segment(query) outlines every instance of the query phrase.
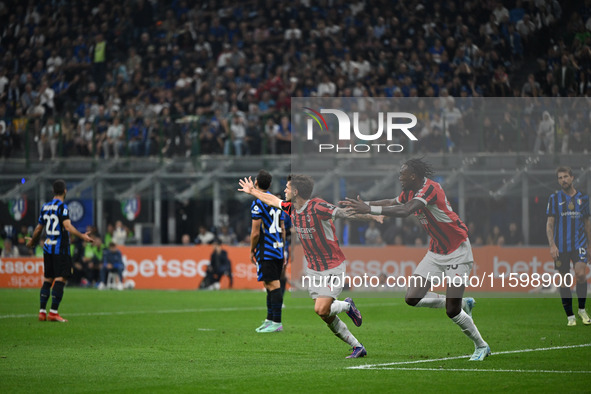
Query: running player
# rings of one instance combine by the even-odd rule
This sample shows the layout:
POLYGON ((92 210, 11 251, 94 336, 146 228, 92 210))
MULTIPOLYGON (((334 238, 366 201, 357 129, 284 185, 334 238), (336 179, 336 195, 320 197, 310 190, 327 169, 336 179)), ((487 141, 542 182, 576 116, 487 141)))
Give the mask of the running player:
MULTIPOLYGON (((283 331, 282 314, 283 294, 281 290, 280 280, 284 264, 284 229, 282 219, 283 211, 278 208, 269 206, 257 198, 251 205, 251 213, 252 225, 250 238, 251 242, 251 251, 250 256, 252 263, 257 266, 257 281, 263 281, 267 294, 267 316, 262 325, 254 331, 264 333, 283 331)), ((254 187, 263 193, 267 193, 272 181, 272 177, 270 173, 264 170, 260 170, 255 180, 254 187)))
MULTIPOLYGON (((555 267, 563 277, 562 284, 567 283, 567 275, 573 262, 576 279, 576 291, 578 299, 579 315, 584 325, 590 325, 591 321, 585 309, 587 291, 586 268, 588 261, 588 249, 591 232, 589 197, 576 190, 573 185, 574 176, 570 167, 559 167, 556 171, 557 179, 562 189, 550 195, 547 208, 547 220, 546 231, 550 249, 550 253, 555 262, 555 267)), ((559 289, 562 300, 563 307, 566 313, 568 326, 576 326, 576 320, 572 307, 572 297, 570 288, 562 285, 559 289)))
MULTIPOLYGON (((308 289, 310 295, 315 301, 315 311, 336 336, 351 346, 354 351, 346 358, 355 358, 364 357, 367 353, 365 348, 351 333, 345 323, 338 318, 337 313, 346 312, 356 326, 360 326, 362 322, 362 316, 351 298, 347 298, 343 301, 337 301, 338 297, 342 291, 342 286, 313 286, 314 283, 321 284, 325 278, 335 275, 339 276, 345 272, 344 256, 337 239, 333 219, 350 217, 351 215, 347 210, 341 209, 319 198, 311 198, 314 183, 311 177, 300 175, 290 175, 285 190, 286 202, 271 194, 264 193, 256 189, 251 179, 247 178, 239 180, 240 190, 259 199, 269 206, 280 208, 291 215, 294 228, 302 243, 304 254, 308 264, 305 272, 308 277, 320 279, 310 281, 312 285, 308 289)), ((378 221, 384 217, 377 217, 378 221)))
POLYGON ((429 250, 412 275, 417 279, 408 286, 405 300, 408 305, 420 307, 442 308, 445 306, 448 317, 461 328, 464 333, 474 342, 475 350, 470 360, 479 362, 492 353, 489 346, 482 338, 470 315, 474 302, 472 298, 462 299, 466 285, 455 286, 448 282, 445 296, 429 291, 431 284, 429 278, 434 276, 452 278, 457 275, 466 279, 470 273, 474 262, 466 226, 452 210, 440 184, 428 178, 433 174, 432 168, 421 159, 411 159, 401 166, 399 179, 402 185, 403 192, 395 199, 367 202, 363 202, 359 197, 342 202, 344 206, 353 208, 355 212, 397 217, 406 217, 414 213, 431 238, 429 250))
POLYGON ((58 310, 63 294, 65 284, 73 269, 70 253, 68 232, 87 242, 94 242, 88 233, 82 234, 71 224, 67 206, 64 202, 67 193, 65 180, 56 180, 53 184, 53 200, 42 206, 40 216, 32 237, 28 240, 27 245, 30 249, 35 248, 44 228, 46 233, 46 238, 43 249, 44 263, 44 275, 43 284, 40 291, 40 302, 39 321, 68 322, 58 314, 58 310), (51 308, 48 316, 46 308, 51 291, 52 301, 51 308))

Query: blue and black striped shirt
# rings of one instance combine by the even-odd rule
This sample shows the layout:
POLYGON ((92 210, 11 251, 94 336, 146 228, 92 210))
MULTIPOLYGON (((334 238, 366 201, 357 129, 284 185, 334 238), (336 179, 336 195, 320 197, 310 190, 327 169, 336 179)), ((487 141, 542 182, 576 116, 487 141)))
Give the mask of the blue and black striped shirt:
POLYGON ((70 255, 69 238, 69 234, 66 230, 63 224, 64 221, 69 219, 69 214, 67 205, 59 199, 55 199, 50 202, 48 202, 42 206, 38 223, 45 227, 46 238, 43 249, 45 254, 55 254, 70 255))
POLYGON ((252 204, 251 209, 251 219, 256 220, 261 219, 261 225, 259 241, 256 250, 255 256, 258 261, 280 259, 284 259, 284 249, 282 229, 281 224, 283 211, 279 208, 271 207, 264 203, 257 198, 252 204))
POLYGON ((572 252, 587 247, 587 237, 585 229, 585 220, 590 216, 589 203, 589 197, 578 191, 572 198, 561 190, 550 195, 547 208, 547 216, 555 218, 554 229, 554 240, 560 253, 572 252))

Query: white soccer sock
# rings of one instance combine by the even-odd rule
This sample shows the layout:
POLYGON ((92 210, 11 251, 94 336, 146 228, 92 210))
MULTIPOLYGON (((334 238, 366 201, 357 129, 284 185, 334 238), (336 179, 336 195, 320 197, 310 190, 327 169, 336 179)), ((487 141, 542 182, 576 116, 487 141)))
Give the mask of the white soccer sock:
POLYGON ((483 339, 472 319, 465 311, 461 310, 459 314, 452 318, 452 321, 458 325, 462 330, 462 332, 468 336, 474 343, 476 347, 480 347, 487 346, 487 343, 483 339))
POLYGON ((334 316, 344 311, 349 311, 351 305, 347 302, 343 301, 334 300, 332 304, 331 305, 330 312, 329 316, 334 316))
POLYGON ((417 303, 416 307, 442 308, 444 308, 446 303, 446 296, 444 295, 432 292, 427 292, 423 298, 417 303))
POLYGON ((340 320, 336 315, 334 321, 327 326, 335 333, 335 335, 339 338, 348 344, 352 347, 357 347, 361 346, 360 342, 357 340, 349 330, 345 323, 340 320))

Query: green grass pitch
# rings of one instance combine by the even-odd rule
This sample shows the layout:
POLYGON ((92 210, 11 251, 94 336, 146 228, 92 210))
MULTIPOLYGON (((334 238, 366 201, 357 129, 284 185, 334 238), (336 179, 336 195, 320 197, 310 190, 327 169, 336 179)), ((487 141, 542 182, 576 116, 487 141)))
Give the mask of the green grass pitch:
POLYGON ((357 329, 343 312, 340 317, 369 351, 366 358, 347 361, 348 346, 335 337, 315 314, 311 299, 287 296, 283 313, 284 333, 258 334, 253 331, 265 317, 265 297, 262 291, 229 291, 207 292, 173 291, 102 291, 67 288, 59 313, 70 321, 64 324, 37 321, 39 290, 0 290, 0 393, 83 392, 177 393, 214 392, 318 392, 322 393, 363 392, 544 392, 589 392, 591 388, 591 326, 568 327, 559 298, 541 299, 479 298, 474 311, 474 319, 494 354, 483 362, 473 362, 457 357, 472 354, 473 344, 445 315, 444 310, 407 307, 401 298, 357 298, 356 303, 363 315, 363 325, 357 329), (371 365, 363 370, 347 367, 371 365))

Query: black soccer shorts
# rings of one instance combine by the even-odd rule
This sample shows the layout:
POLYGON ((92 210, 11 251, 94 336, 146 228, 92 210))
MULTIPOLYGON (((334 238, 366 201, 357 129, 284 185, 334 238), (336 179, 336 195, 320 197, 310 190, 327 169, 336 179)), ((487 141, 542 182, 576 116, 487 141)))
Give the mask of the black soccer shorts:
POLYGON ((62 277, 65 279, 69 278, 72 274, 73 266, 72 261, 70 255, 54 254, 44 253, 44 276, 47 278, 51 278, 62 277))
POLYGON ((257 264, 257 280, 260 281, 269 282, 277 280, 280 280, 283 267, 284 259, 273 259, 271 260, 263 260, 257 264))
POLYGON ((559 271, 563 275, 570 272, 571 262, 575 263, 579 262, 588 263, 588 257, 587 252, 585 248, 581 248, 570 252, 560 253, 557 260, 555 262, 555 269, 559 271))

